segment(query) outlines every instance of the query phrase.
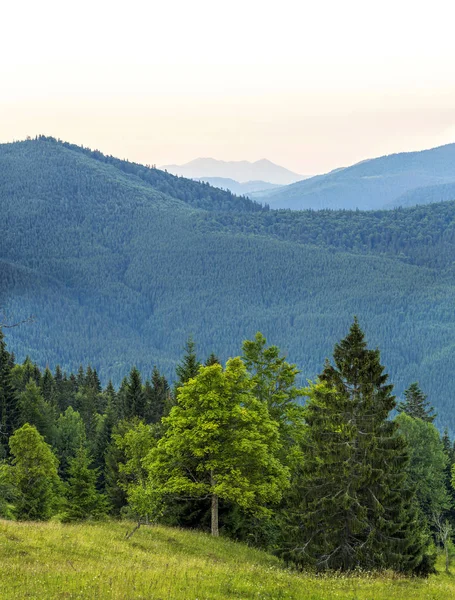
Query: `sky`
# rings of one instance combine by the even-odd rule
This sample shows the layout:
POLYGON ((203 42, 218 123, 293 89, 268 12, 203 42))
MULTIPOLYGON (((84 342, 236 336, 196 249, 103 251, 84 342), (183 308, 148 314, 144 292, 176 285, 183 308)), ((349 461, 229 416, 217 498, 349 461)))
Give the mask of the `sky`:
POLYGON ((0 142, 9 142, 42 133, 145 164, 181 164, 201 156, 227 160, 269 159, 303 175, 320 173, 368 158, 396 152, 423 149, 455 141, 455 60, 454 11, 449 0, 385 0, 301 1, 237 0, 149 1, 86 0, 70 3, 53 0, 15 1, 2 5, 0 44, 0 142))

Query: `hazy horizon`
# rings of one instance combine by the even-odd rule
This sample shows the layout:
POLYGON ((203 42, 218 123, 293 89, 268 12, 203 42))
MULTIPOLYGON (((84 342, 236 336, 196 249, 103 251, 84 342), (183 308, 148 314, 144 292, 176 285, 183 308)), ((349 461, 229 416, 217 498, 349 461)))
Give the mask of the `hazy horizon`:
POLYGON ((127 7, 114 2, 81 0, 74 12, 54 0, 44 0, 39 5, 29 2, 6 5, 0 49, 5 60, 0 62, 0 142, 6 142, 43 133, 140 163, 183 164, 202 156, 226 161, 267 159, 303 175, 321 173, 381 155, 430 148, 455 141, 455 82, 448 76, 455 68, 455 42, 445 0, 435 0, 430 7, 407 0, 398 3, 387 0, 377 8, 356 0, 339 3, 326 0, 311 6, 284 0, 277 11, 255 0, 230 2, 228 10, 203 0, 190 4, 175 0, 158 6, 134 0, 127 7))

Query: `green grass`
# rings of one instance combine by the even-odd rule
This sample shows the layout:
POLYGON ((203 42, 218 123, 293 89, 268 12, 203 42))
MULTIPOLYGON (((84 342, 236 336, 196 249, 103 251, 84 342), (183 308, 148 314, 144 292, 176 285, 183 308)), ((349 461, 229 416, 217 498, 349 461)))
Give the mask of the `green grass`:
POLYGON ((0 521, 0 598, 11 600, 28 598, 51 599, 94 599, 201 600, 234 599, 377 600, 426 599, 442 600, 455 598, 455 575, 437 574, 426 580, 402 578, 392 574, 318 577, 286 570, 278 559, 270 555, 224 539, 213 540, 205 534, 155 526, 142 528, 129 540, 125 540, 125 534, 132 526, 127 523, 110 522, 98 524, 66 525, 55 523, 19 523, 0 521))

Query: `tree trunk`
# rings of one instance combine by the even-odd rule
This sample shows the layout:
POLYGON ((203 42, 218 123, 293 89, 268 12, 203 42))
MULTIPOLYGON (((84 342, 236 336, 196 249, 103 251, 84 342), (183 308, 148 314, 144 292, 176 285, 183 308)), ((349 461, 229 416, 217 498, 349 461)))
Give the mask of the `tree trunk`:
POLYGON ((215 494, 212 495, 211 510, 211 532, 212 536, 219 536, 218 515, 218 496, 215 494))
MULTIPOLYGON (((211 502, 211 532, 212 536, 219 536, 218 515, 218 496, 213 492, 211 502)), ((211 484, 213 490, 216 483, 212 470, 211 475, 211 484)))

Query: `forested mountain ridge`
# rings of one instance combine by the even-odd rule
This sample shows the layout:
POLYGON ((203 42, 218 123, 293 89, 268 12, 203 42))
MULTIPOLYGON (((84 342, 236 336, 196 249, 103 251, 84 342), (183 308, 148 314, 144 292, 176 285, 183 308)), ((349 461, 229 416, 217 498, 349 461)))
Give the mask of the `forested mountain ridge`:
MULTIPOLYGON (((145 184, 147 189, 161 192, 169 197, 176 198, 196 208, 211 210, 259 211, 263 209, 262 205, 247 198, 236 196, 230 192, 188 179, 176 176, 161 170, 105 155, 98 151, 61 141, 51 137, 40 136, 36 139, 0 145, 0 155, 1 167, 11 180, 9 182, 10 188, 4 191, 13 192, 25 184, 24 179, 31 172, 27 169, 39 169, 46 173, 51 169, 80 168, 84 166, 93 169, 95 164, 115 167, 109 171, 103 171, 116 179, 127 174, 129 183, 145 184)), ((66 192, 78 192, 77 188, 66 192)))
POLYGON ((7 331, 7 341, 21 360, 29 353, 43 366, 60 364, 69 371, 89 362, 117 384, 135 363, 146 376, 155 364, 170 377, 189 333, 193 334, 202 358, 214 350, 222 360, 238 354, 242 340, 261 330, 269 340, 284 349, 301 370, 302 382, 314 376, 356 313, 372 344, 379 347, 398 394, 417 378, 445 424, 455 431, 455 418, 452 414, 452 379, 455 343, 453 243, 455 204, 451 202, 388 212, 270 211, 250 201, 204 185, 47 138, 0 146, 0 201, 3 225, 0 240, 0 305, 14 321, 35 314, 35 322, 7 331))
MULTIPOLYGON (((369 210, 447 200, 447 189, 437 186, 455 183, 455 144, 449 144, 441 147, 418 152, 399 153, 363 161, 348 167, 334 170, 326 174, 313 177, 261 195, 261 199, 269 203, 272 208, 290 208, 295 210, 310 209, 354 209, 369 210), (419 189, 415 197, 411 199, 413 191, 419 189)), ((455 200, 453 194, 450 199, 455 200)))

